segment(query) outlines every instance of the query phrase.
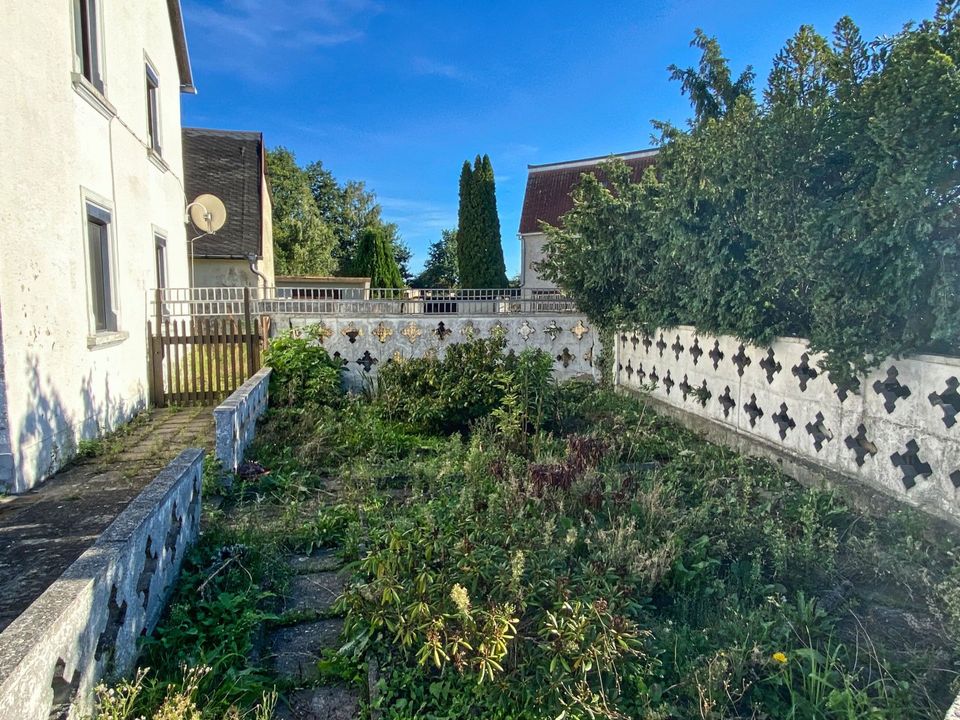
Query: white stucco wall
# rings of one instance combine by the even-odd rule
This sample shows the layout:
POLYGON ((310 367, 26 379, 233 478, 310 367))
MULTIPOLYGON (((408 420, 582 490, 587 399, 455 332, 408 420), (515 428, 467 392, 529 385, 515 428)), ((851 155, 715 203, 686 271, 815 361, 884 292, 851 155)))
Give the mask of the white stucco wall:
POLYGON ((555 284, 541 278, 536 268, 536 264, 542 261, 545 257, 544 246, 548 237, 543 233, 529 233, 521 235, 522 287, 526 289, 533 289, 556 288, 555 284))
POLYGON ((0 93, 5 107, 0 116, 0 219, 2 250, 0 290, 9 429, 15 472, 8 489, 21 492, 52 472, 72 453, 77 437, 90 437, 115 425, 144 406, 147 394, 147 361, 145 333, 145 290, 155 285, 154 228, 167 234, 168 284, 179 288, 189 284, 183 210, 179 78, 167 4, 162 0, 100 3, 103 33, 105 97, 116 110, 115 118, 78 92, 71 77, 74 67, 72 3, 68 0, 39 0, 11 4, 4 16, 4 42, 0 47, 0 93), (127 337, 111 345, 88 347, 92 329, 86 247, 85 191, 111 207, 119 328, 127 337), (159 74, 162 151, 166 169, 148 159, 145 76, 146 57, 159 74))

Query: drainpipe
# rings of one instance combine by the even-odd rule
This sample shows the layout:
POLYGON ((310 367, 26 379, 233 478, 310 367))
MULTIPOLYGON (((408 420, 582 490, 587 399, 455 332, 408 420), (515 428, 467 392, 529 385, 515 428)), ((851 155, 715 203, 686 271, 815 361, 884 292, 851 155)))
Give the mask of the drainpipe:
POLYGON ((254 254, 248 254, 247 258, 250 264, 250 271, 263 280, 264 286, 265 292, 268 286, 268 281, 267 277, 263 274, 256 268, 257 256, 254 254))

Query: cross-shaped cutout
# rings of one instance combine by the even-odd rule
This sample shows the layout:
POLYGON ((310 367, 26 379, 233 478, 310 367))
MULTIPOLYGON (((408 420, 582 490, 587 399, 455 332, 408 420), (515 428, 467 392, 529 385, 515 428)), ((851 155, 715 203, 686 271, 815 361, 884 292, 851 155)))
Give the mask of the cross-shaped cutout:
POLYGON ((707 355, 712 359, 714 369, 717 370, 719 366, 720 361, 724 358, 724 353, 720 350, 719 345, 719 341, 715 339, 715 343, 713 349, 707 355))
POLYGON ((666 394, 669 395, 672 388, 675 384, 675 381, 671 377, 670 369, 668 370, 663 380, 663 384, 665 389, 666 394))
POLYGON ((807 383, 811 380, 815 379, 818 375, 818 371, 809 365, 809 357, 807 353, 801 354, 801 362, 792 368, 792 374, 798 378, 800 390, 805 393, 807 387, 807 383))
POLYGON ((927 463, 922 461, 919 456, 920 448, 916 440, 912 439, 906 443, 906 453, 897 452, 890 456, 894 467, 899 467, 903 475, 902 481, 905 489, 909 490, 915 486, 917 477, 929 477, 932 473, 932 467, 927 463))
POLYGON ((441 341, 445 340, 451 333, 452 335, 452 330, 446 326, 444 322, 440 321, 437 327, 433 331, 437 338, 441 341))
POLYGON ((808 423, 805 427, 806 431, 813 437, 814 445, 817 452, 821 452, 824 442, 829 441, 833 439, 833 433, 824 424, 825 419, 822 412, 818 412, 814 420, 808 423))
POLYGON ((365 372, 369 373, 373 365, 377 364, 379 361, 370 354, 369 350, 364 352, 363 356, 357 359, 357 363, 362 366, 365 372))
POLYGON ((955 489, 960 489, 960 468, 952 473, 949 477, 955 489))
POLYGON ((867 438, 865 425, 860 424, 858 428, 858 432, 856 436, 848 436, 845 440, 845 445, 854 452, 856 462, 859 467, 863 466, 868 455, 872 457, 877 454, 878 450, 876 445, 867 438))
POLYGON ((906 398, 910 396, 911 392, 908 386, 901 384, 898 379, 898 371, 895 366, 891 366, 888 370, 886 379, 882 381, 878 379, 873 386, 874 391, 884 398, 884 407, 888 413, 892 413, 895 409, 897 400, 906 398))
POLYGON ((960 386, 957 377, 950 377, 946 382, 946 388, 942 393, 933 392, 928 397, 931 405, 935 407, 939 406, 943 413, 943 421, 945 426, 949 428, 956 424, 956 418, 960 410, 960 393, 958 393, 958 386, 960 386))
MULTIPOLYGON (((571 363, 576 357, 570 353, 568 348, 564 347, 561 353, 556 356, 557 361, 561 362, 564 368, 568 368, 571 363)), ((629 377, 632 375, 633 369, 628 361, 626 371, 629 377)))
POLYGON ((634 351, 636 351, 637 347, 639 343, 639 339, 637 335, 633 334, 630 340, 634 351))
POLYGON ((723 390, 723 395, 717 398, 723 406, 723 417, 730 417, 730 411, 736 406, 737 402, 730 395, 730 386, 728 385, 723 390))
POLYGON ((683 400, 686 401, 689 394, 693 391, 693 387, 689 384, 687 375, 685 374, 682 380, 678 386, 683 396, 683 400))
POLYGON ((349 342, 353 345, 361 335, 362 337, 362 331, 354 326, 352 322, 347 328, 346 328, 341 331, 341 334, 348 338, 349 342))
POLYGON ((749 415, 751 427, 755 427, 757 420, 765 414, 762 409, 757 405, 755 394, 751 394, 750 402, 744 406, 744 410, 749 415))
POLYGON ((644 371, 642 363, 640 363, 637 368, 636 373, 638 378, 638 382, 642 384, 644 379, 646 375, 645 371, 644 371))
POLYGON ((693 391, 697 397, 697 400, 701 403, 702 407, 706 407, 708 400, 712 397, 712 393, 709 391, 706 380, 704 379, 701 386, 693 391))
POLYGON ((767 354, 759 363, 760 367, 765 371, 768 383, 768 384, 772 384, 775 375, 781 371, 782 367, 781 363, 775 360, 775 354, 773 349, 769 347, 767 354))
POLYGON ((772 420, 778 427, 781 440, 784 440, 788 431, 796 427, 795 421, 788 415, 788 407, 786 403, 782 403, 779 412, 772 415, 772 420))
POLYGON ((659 376, 656 370, 655 365, 650 372, 648 376, 650 380, 651 384, 656 385, 659 381, 659 376))
MULTIPOLYGON (((633 368, 630 360, 629 359, 627 365, 625 369, 628 376, 628 380, 632 379, 632 376, 634 372, 634 368, 633 368)), ((559 360, 559 355, 558 358, 559 360)))
POLYGON ((836 393, 842 404, 849 396, 851 393, 855 393, 859 392, 860 386, 860 381, 855 377, 851 377, 837 380, 831 372, 827 377, 834 385, 836 389, 836 393))
POLYGON ((689 351, 693 359, 693 362, 695 366, 698 364, 699 359, 703 354, 704 351, 700 348, 699 343, 699 339, 695 338, 694 342, 689 351))
POLYGON ((745 348, 743 344, 738 347, 738 352, 732 359, 738 370, 738 376, 742 377, 744 373, 744 368, 752 363, 752 361, 749 356, 745 353, 745 348))
POLYGON ((651 338, 648 333, 644 333, 642 341, 646 353, 649 354, 649 350, 653 343, 651 338))
POLYGON ((659 352, 659 356, 662 357, 663 353, 667 346, 666 342, 664 340, 662 333, 661 333, 659 338, 656 344, 656 348, 657 346, 659 352))
POLYGON ((677 335, 675 342, 671 345, 671 349, 674 352, 676 360, 679 360, 680 355, 682 354, 685 348, 681 343, 679 335, 677 335))

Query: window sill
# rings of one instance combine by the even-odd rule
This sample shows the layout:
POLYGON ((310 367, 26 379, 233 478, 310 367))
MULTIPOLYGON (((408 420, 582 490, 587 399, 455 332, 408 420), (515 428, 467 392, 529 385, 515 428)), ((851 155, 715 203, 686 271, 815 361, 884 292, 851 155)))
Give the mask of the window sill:
POLYGON ((160 170, 165 173, 170 170, 169 164, 164 160, 162 156, 151 148, 148 148, 147 152, 149 160, 160 170))
POLYGON ((72 83, 75 91, 82 97, 102 115, 107 119, 111 119, 117 115, 116 109, 107 99, 104 94, 80 73, 71 73, 72 83))
POLYGON ((87 342, 88 349, 95 349, 113 346, 121 343, 129 338, 129 332, 123 331, 103 331, 92 335, 88 335, 87 342))

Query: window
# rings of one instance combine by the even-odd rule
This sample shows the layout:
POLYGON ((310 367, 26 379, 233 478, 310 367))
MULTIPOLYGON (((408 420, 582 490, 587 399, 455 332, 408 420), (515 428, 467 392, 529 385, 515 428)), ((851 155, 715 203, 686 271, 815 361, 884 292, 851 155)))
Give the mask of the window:
POLYGON ((157 154, 161 154, 159 111, 159 79, 157 74, 149 64, 146 67, 147 122, 148 136, 150 147, 157 154))
POLYGON ((77 71, 102 93, 104 92, 104 85, 102 77, 102 59, 100 31, 98 12, 99 0, 74 0, 75 42, 75 51, 77 63, 77 71))
POLYGON ((116 332, 118 327, 114 296, 114 281, 111 236, 111 216, 108 211, 96 205, 86 203, 86 226, 88 249, 88 265, 90 285, 90 297, 95 333, 116 332))
POLYGON ((156 285, 156 289, 163 289, 167 287, 167 261, 166 238, 156 232, 154 236, 155 244, 156 285))

